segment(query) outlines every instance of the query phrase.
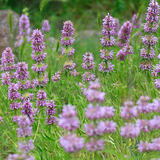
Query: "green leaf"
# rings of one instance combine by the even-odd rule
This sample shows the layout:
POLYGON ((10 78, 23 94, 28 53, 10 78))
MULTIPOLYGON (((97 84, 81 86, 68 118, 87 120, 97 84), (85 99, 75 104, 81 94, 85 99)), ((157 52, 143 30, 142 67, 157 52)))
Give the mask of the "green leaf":
POLYGON ((59 39, 57 42, 56 48, 56 52, 58 52, 59 46, 59 39))
POLYGON ((136 36, 139 32, 143 30, 142 26, 139 30, 138 28, 137 30, 130 38, 130 40, 136 36))
POLYGON ((97 21, 99 29, 101 30, 101 17, 99 12, 97 15, 97 21))
POLYGON ((40 4, 40 11, 42 11, 45 5, 50 1, 52 0, 42 0, 40 4))
POLYGON ((143 2, 138 12, 137 20, 139 20, 142 14, 144 8, 144 4, 143 2))
POLYGON ((20 59, 22 62, 23 59, 22 58, 24 49, 26 44, 27 38, 24 38, 24 42, 23 42, 21 47, 20 50, 20 59))
POLYGON ((8 17, 9 26, 11 35, 12 35, 12 14, 11 10, 9 10, 8 17))

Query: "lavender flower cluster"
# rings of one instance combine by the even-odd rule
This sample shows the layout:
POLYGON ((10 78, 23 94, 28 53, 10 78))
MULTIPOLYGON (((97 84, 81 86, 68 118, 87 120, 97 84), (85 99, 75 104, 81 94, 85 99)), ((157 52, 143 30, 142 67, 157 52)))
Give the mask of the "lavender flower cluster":
MULTIPOLYGON (((109 72, 113 71, 113 69, 114 65, 110 62, 108 61, 113 59, 113 50, 110 50, 109 47, 111 47, 115 45, 115 40, 114 35, 116 35, 116 31, 115 33, 116 27, 116 22, 114 18, 108 13, 108 14, 103 20, 103 24, 102 22, 103 27, 102 29, 102 33, 104 36, 105 37, 101 38, 101 42, 102 46, 108 47, 108 49, 106 49, 100 50, 101 54, 100 52, 100 57, 102 58, 103 62, 99 64, 99 71, 104 72, 109 72)), ((118 24, 117 25, 118 27, 118 24)))

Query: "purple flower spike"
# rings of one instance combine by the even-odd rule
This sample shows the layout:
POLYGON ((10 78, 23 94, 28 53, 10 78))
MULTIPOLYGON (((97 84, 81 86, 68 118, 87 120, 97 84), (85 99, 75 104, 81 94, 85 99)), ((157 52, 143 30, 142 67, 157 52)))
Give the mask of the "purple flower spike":
POLYGON ((52 76, 52 81, 55 82, 59 81, 61 78, 60 74, 58 73, 60 72, 56 72, 55 75, 52 76))
POLYGON ((1 68, 1 71, 8 71, 16 69, 15 68, 14 60, 14 56, 10 47, 8 47, 3 51, 2 56, 1 60, 0 58, 1 62, 1 66, 0 64, 1 68))
POLYGON ((74 32, 73 23, 69 20, 65 22, 64 23, 64 24, 62 32, 61 43, 64 45, 68 45, 66 46, 72 45, 75 40, 72 36, 73 36, 74 32))
POLYGON ((22 14, 19 21, 19 34, 23 36, 29 36, 30 32, 30 24, 28 16, 24 14, 22 14))
POLYGON ((71 56, 75 53, 75 49, 71 47, 65 48, 62 47, 62 54, 65 55, 71 56))
POLYGON ((48 31, 46 32, 50 31, 50 29, 49 20, 43 20, 42 23, 42 31, 48 31))
POLYGON ((28 79, 29 75, 28 69, 28 65, 24 62, 19 62, 17 65, 16 78, 19 80, 23 80, 28 79))
POLYGON ((101 58, 106 60, 111 59, 113 59, 113 50, 109 52, 110 51, 104 49, 99 51, 101 52, 100 56, 101 58))
POLYGON ((64 64, 63 68, 66 69, 67 69, 71 70, 75 68, 76 64, 75 62, 74 64, 72 60, 69 61, 66 61, 64 64))
POLYGON ((109 35, 114 35, 115 33, 115 29, 116 23, 114 18, 108 13, 108 14, 103 20, 102 26, 103 25, 102 33, 104 36, 109 35))
POLYGON ((1 81, 3 85, 6 85, 11 83, 11 79, 9 73, 10 72, 6 72, 1 74, 2 80, 1 81))
POLYGON ((140 16, 139 21, 137 15, 138 14, 134 14, 132 18, 132 22, 133 28, 140 28, 141 26, 141 18, 140 16))
POLYGON ((107 66, 106 68, 106 64, 103 62, 99 64, 99 71, 103 72, 107 72, 108 73, 113 71, 114 67, 114 66, 111 62, 107 62, 107 66))
POLYGON ((45 46, 44 47, 43 36, 40 30, 37 29, 33 31, 32 38, 32 48, 34 52, 42 52, 43 51, 45 46))
POLYGON ((132 28, 132 24, 128 21, 124 23, 121 28, 118 34, 118 40, 117 45, 122 48, 123 47, 128 44, 128 41, 130 37, 132 28))

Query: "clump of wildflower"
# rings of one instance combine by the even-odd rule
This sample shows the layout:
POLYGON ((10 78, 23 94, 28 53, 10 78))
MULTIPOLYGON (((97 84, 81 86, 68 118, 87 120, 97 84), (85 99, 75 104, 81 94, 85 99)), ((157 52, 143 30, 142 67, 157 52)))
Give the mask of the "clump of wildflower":
POLYGON ((128 45, 125 46, 121 49, 119 50, 116 56, 116 58, 120 60, 121 61, 125 61, 126 56, 127 56, 133 53, 133 49, 132 46, 128 45))
POLYGON ((160 144, 160 137, 156 138, 155 138, 151 141, 153 142, 149 142, 145 141, 147 142, 140 141, 140 144, 138 144, 138 148, 139 152, 143 152, 154 151, 159 151, 160 149, 159 142, 160 144))
POLYGON ((86 147, 88 151, 92 151, 103 150, 105 143, 105 141, 98 136, 102 135, 104 133, 112 133, 116 131, 116 127, 117 125, 115 122, 111 121, 103 121, 99 122, 100 119, 103 118, 110 118, 114 116, 114 109, 112 106, 108 107, 106 106, 100 107, 99 103, 103 102, 104 100, 105 93, 100 91, 99 92, 100 84, 98 81, 98 79, 97 78, 94 82, 90 82, 89 85, 89 89, 85 91, 85 95, 88 101, 92 103, 90 104, 89 104, 87 109, 86 110, 85 114, 86 118, 90 119, 91 123, 89 124, 84 124, 84 129, 87 135, 89 136, 90 140, 86 143, 86 147))
POLYGON ((125 103, 124 101, 124 105, 125 106, 121 107, 121 117, 124 119, 133 119, 133 118, 138 116, 138 110, 136 106, 134 106, 134 102, 132 101, 126 101, 125 103))
POLYGON ((1 74, 2 77, 2 81, 1 79, 3 85, 6 85, 11 83, 11 79, 9 73, 10 72, 6 72, 1 74))
POLYGON ((17 64, 16 77, 18 80, 23 80, 28 79, 29 75, 28 69, 28 65, 24 62, 20 62, 17 64))
MULTIPOLYGON (((75 106, 73 106, 69 104, 63 107, 62 114, 59 115, 59 119, 58 124, 60 127, 69 131, 72 131, 77 129, 78 127, 79 129, 79 119, 77 118, 77 114, 75 110, 75 106)), ((61 146, 65 149, 66 152, 76 152, 84 147, 84 139, 76 136, 76 134, 75 134, 69 133, 71 134, 65 135, 64 136, 60 138, 60 142, 61 146)))
POLYGON ((71 47, 63 48, 62 46, 62 54, 65 55, 71 56, 75 53, 75 49, 71 47))
POLYGON ((3 86, 4 85, 9 84, 11 83, 11 79, 14 78, 15 78, 14 73, 13 74, 15 67, 14 60, 14 56, 10 47, 8 47, 3 51, 2 56, 0 60, 1 60, 1 66, 0 64, 1 68, 1 71, 7 71, 6 73, 2 73, 1 76, 3 86))
POLYGON ((16 38, 17 42, 16 40, 15 45, 17 47, 21 46, 24 41, 24 38, 27 38, 27 42, 29 42, 31 40, 30 35, 30 30, 31 32, 29 18, 26 14, 22 14, 19 20, 19 27, 18 25, 19 29, 19 34, 16 38))
POLYGON ((61 43, 64 45, 72 45, 75 39, 72 37, 74 33, 73 23, 69 20, 65 22, 64 23, 64 24, 62 32, 61 43))
POLYGON ((77 117, 77 114, 75 110, 75 106, 73 106, 69 104, 67 105, 66 105, 63 107, 62 114, 59 115, 59 119, 58 124, 61 128, 71 131, 69 130, 74 130, 78 128, 79 128, 79 121, 77 117))
POLYGON ((9 85, 8 98, 12 101, 14 101, 20 98, 21 95, 18 91, 19 87, 18 84, 12 83, 9 85))
POLYGON ((130 21, 127 21, 126 23, 125 21, 121 28, 118 34, 118 40, 117 45, 122 48, 123 47, 127 45, 128 45, 130 36, 131 36, 132 24, 131 25, 130 21))
POLYGON ((43 40, 43 36, 40 30, 37 29, 33 31, 32 38, 32 45, 33 53, 31 55, 33 59, 33 60, 37 62, 38 63, 32 65, 34 66, 30 67, 36 72, 38 76, 37 80, 39 81, 38 84, 38 85, 45 86, 47 84, 48 80, 48 74, 43 73, 46 71, 47 67, 47 65, 43 63, 47 53, 44 53, 43 51, 45 47, 43 40))
POLYGON ((47 93, 43 90, 39 90, 37 94, 37 101, 36 106, 40 107, 43 106, 43 107, 46 106, 47 93))
POLYGON ((94 152, 98 150, 103 150, 104 149, 105 141, 102 139, 96 140, 92 138, 91 137, 90 141, 87 142, 86 145, 87 150, 90 151, 94 152))
POLYGON ((139 113, 146 113, 154 111, 153 110, 153 106, 150 102, 149 104, 150 98, 149 96, 141 96, 137 102, 137 108, 139 113))
POLYGON ((142 41, 144 45, 144 47, 141 51, 142 62, 141 63, 139 67, 140 68, 143 70, 150 70, 152 69, 152 65, 151 59, 153 59, 155 55, 154 47, 156 44, 158 40, 158 39, 155 35, 154 37, 154 33, 156 33, 158 27, 159 15, 159 7, 160 9, 158 2, 156 0, 152 0, 149 4, 149 6, 147 10, 146 19, 147 22, 144 25, 144 31, 149 34, 142 37, 142 41), (144 66, 143 62, 144 63, 150 63, 151 65, 148 67, 144 66), (144 60, 145 58, 145 62, 144 60))
POLYGON ((70 74, 74 76, 75 76, 79 75, 79 71, 78 73, 76 69, 72 70, 74 71, 70 71, 70 74))
POLYGON ((66 152, 76 152, 80 150, 81 149, 83 149, 84 145, 84 139, 80 137, 77 137, 77 135, 73 133, 73 134, 64 135, 64 136, 60 138, 60 145, 64 148, 66 152))
POLYGON ((159 15, 159 11, 160 7, 157 1, 156 0, 152 0, 149 5, 148 10, 147 8, 146 21, 147 21, 144 25, 144 31, 148 33, 155 33, 157 31, 158 27, 159 15))
POLYGON ((30 24, 28 16, 24 14, 22 14, 19 21, 19 35, 25 36, 29 36, 30 32, 30 24))
MULTIPOLYGON (((93 70, 95 66, 95 63, 93 62, 94 58, 92 53, 88 52, 87 52, 83 55, 83 59, 84 63, 82 63, 82 65, 83 69, 88 70, 93 70)), ((86 72, 82 75, 82 79, 85 81, 91 81, 95 79, 95 75, 90 72, 86 72)))
POLYGON ((42 23, 42 31, 46 31, 46 32, 50 31, 50 29, 49 20, 43 20, 42 23))
POLYGON ((52 81, 55 82, 59 81, 61 78, 60 72, 56 72, 55 75, 52 76, 52 81))
POLYGON ((121 127, 121 131, 120 135, 125 137, 128 138, 132 138, 137 137, 140 133, 140 128, 135 125, 135 124, 130 123, 126 123, 124 124, 126 125, 121 127))
POLYGON ((57 122, 57 118, 55 117, 54 116, 56 112, 55 106, 55 102, 52 100, 51 100, 47 102, 46 105, 47 108, 46 109, 48 117, 46 119, 46 124, 51 124, 49 125, 56 123, 57 122))
POLYGON ((139 21, 137 15, 138 14, 134 14, 132 18, 132 24, 133 28, 140 28, 142 24, 141 23, 141 18, 140 16, 139 21))
POLYGON ((115 27, 118 27, 118 23, 116 23, 115 19, 108 13, 104 19, 103 20, 103 24, 102 22, 103 27, 102 30, 102 34, 106 37, 101 38, 101 43, 104 47, 108 47, 108 49, 106 49, 100 50, 100 57, 102 58, 103 62, 99 64, 99 71, 104 72, 109 72, 113 71, 113 69, 114 65, 110 62, 109 61, 113 59, 113 50, 110 50, 109 47, 111 47, 115 45, 115 40, 114 35, 116 35, 116 30, 117 28, 115 27))
POLYGON ((17 123, 19 127, 17 129, 17 136, 20 137, 21 137, 25 140, 23 141, 18 143, 18 149, 16 153, 11 155, 11 153, 8 157, 8 160, 27 159, 30 160, 34 160, 35 158, 28 153, 35 148, 34 147, 33 141, 32 139, 28 140, 28 141, 27 143, 26 137, 29 137, 33 135, 32 130, 31 122, 27 116, 25 115, 26 116, 21 116, 17 117, 17 123))
POLYGON ((75 49, 72 47, 68 47, 71 45, 72 45, 75 40, 73 37, 74 33, 73 23, 69 20, 67 21, 65 21, 63 26, 63 30, 61 31, 62 33, 61 41, 62 45, 65 45, 65 49, 63 46, 62 49, 62 55, 64 55, 63 57, 65 58, 65 62, 63 66, 63 69, 67 71, 68 72, 70 71, 68 70, 73 70, 75 68, 76 64, 73 62, 72 57, 75 52, 75 49))

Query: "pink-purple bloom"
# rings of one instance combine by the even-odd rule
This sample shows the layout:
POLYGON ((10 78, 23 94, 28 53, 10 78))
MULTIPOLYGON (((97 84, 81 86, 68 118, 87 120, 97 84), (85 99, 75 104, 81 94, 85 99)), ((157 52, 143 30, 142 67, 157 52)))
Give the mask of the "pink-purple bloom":
POLYGON ((128 138, 132 138, 137 137, 140 133, 140 128, 135 125, 135 124, 130 123, 126 123, 124 124, 126 125, 121 127, 121 131, 120 135, 125 137, 128 138))
POLYGON ((84 138, 78 137, 77 138, 76 134, 67 134, 69 135, 64 135, 64 136, 60 138, 60 145, 64 148, 66 152, 76 152, 80 150, 81 149, 83 149, 84 145, 84 138))
POLYGON ((79 119, 77 118, 77 114, 75 110, 75 106, 73 106, 69 104, 67 105, 65 105, 62 110, 62 114, 59 115, 59 119, 58 124, 61 128, 71 131, 71 130, 75 130, 75 129, 79 128, 79 119))

